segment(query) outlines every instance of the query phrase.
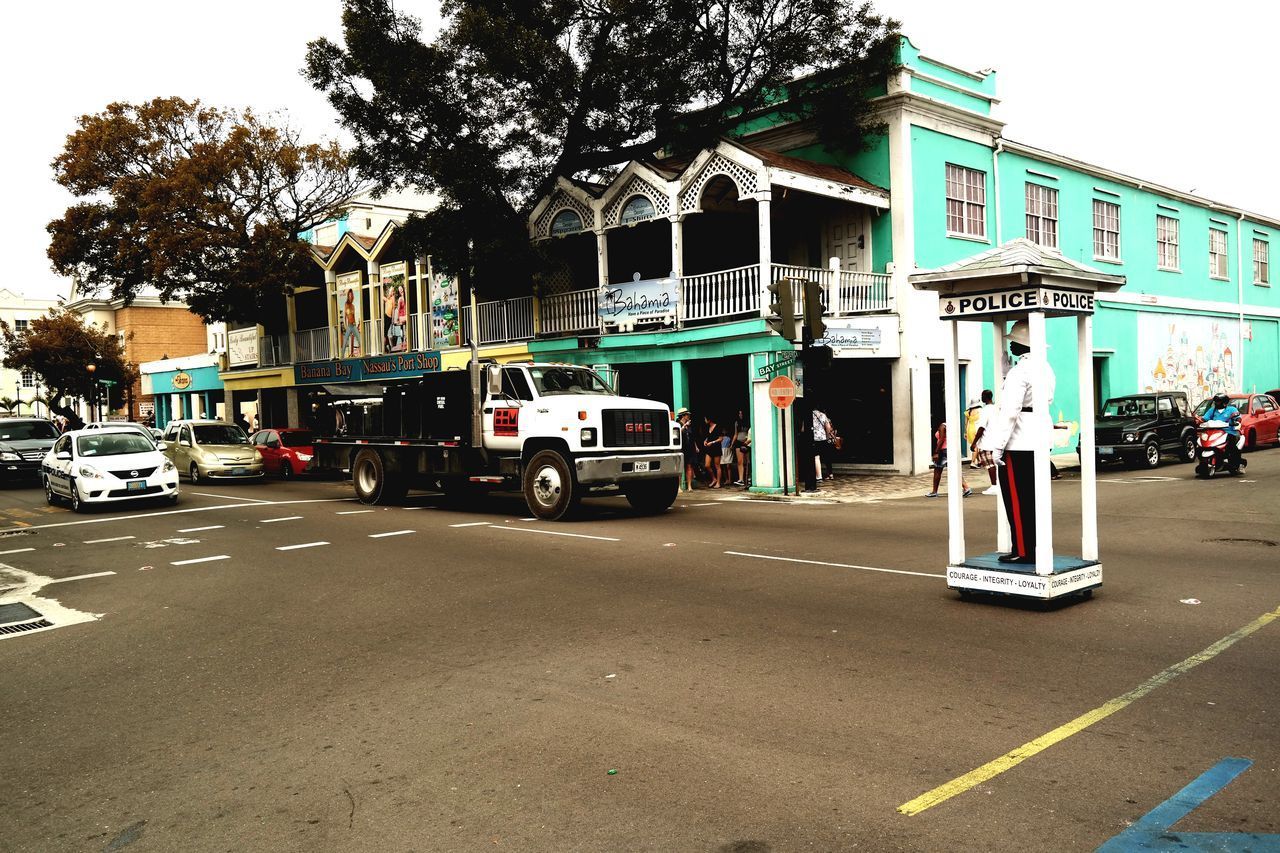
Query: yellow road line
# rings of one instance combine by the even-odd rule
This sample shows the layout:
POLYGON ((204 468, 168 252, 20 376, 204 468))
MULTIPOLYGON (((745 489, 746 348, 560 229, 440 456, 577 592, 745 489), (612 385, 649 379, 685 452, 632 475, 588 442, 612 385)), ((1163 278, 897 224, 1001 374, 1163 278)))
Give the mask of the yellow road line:
POLYGON ((918 814, 929 808, 966 791, 1008 770, 1053 745, 1124 708, 1181 674, 1210 659, 1280 616, 1280 607, 1261 616, 1198 653, 1164 670, 1132 690, 1106 703, 970 772, 921 795, 897 808, 898 813, 910 816, 918 814))

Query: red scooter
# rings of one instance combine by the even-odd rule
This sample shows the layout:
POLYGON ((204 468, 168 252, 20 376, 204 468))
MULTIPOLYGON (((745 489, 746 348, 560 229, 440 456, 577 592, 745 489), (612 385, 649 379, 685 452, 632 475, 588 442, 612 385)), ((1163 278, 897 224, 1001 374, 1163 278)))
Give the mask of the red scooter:
POLYGON ((1211 420, 1200 423, 1197 428, 1197 456, 1199 461, 1195 471, 1197 478, 1211 478, 1218 474, 1227 473, 1231 475, 1239 475, 1247 466, 1247 460, 1240 457, 1238 447, 1234 450, 1230 445, 1231 437, 1227 430, 1229 424, 1218 420, 1211 420))

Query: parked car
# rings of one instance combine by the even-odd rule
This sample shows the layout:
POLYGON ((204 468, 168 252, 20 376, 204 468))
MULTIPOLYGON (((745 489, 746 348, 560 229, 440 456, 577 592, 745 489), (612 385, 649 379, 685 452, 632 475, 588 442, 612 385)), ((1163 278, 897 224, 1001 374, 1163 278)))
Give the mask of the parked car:
POLYGON ((226 478, 243 479, 261 479, 264 474, 262 454, 250 443, 245 432, 238 425, 216 420, 178 420, 168 424, 165 433, 165 453, 181 474, 187 475, 194 486, 204 479, 226 478))
POLYGON ((1196 422, 1185 394, 1180 391, 1129 395, 1108 399, 1102 407, 1095 426, 1095 443, 1099 461, 1122 461, 1128 464, 1154 468, 1160 464, 1162 454, 1176 455, 1183 462, 1194 461, 1196 453, 1196 422))
POLYGON ((34 418, 0 418, 0 481, 7 482, 38 477, 45 457, 59 436, 57 427, 50 420, 34 418))
POLYGON ((298 428, 262 429, 251 437, 252 442, 261 454, 265 471, 269 474, 277 474, 287 480, 301 473, 311 466, 313 455, 313 434, 311 430, 298 428))
MULTIPOLYGON (((1240 433, 1244 442, 1244 449, 1251 450, 1263 445, 1280 445, 1280 408, 1275 399, 1266 394, 1229 394, 1230 401, 1241 413, 1240 433)), ((1195 414, 1200 418, 1212 404, 1212 398, 1203 401, 1196 407, 1195 414)))
POLYGON ((178 471, 149 438, 130 428, 98 427, 65 433, 57 439, 41 464, 46 501, 51 505, 67 499, 75 512, 83 511, 88 505, 151 498, 172 504, 177 502, 179 494, 178 471))

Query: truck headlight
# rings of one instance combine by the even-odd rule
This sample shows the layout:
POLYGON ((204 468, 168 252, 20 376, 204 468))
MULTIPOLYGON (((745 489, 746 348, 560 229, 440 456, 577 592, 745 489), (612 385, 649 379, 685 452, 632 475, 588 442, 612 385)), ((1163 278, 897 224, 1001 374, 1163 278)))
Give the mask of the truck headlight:
POLYGON ((583 446, 595 446, 597 441, 595 428, 582 428, 580 431, 580 441, 583 446))
POLYGON ((1124 433, 1124 440, 1127 442, 1133 442, 1137 441, 1137 433, 1124 433))

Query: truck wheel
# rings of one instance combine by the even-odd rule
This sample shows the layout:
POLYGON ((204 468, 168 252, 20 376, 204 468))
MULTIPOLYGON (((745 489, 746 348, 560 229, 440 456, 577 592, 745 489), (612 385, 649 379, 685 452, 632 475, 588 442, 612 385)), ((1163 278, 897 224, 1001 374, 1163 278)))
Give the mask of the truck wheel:
POLYGON ((1153 469, 1158 467, 1160 463, 1160 451, 1158 443, 1153 440, 1149 440, 1144 446, 1143 451, 1143 455, 1141 460, 1142 466, 1149 469, 1153 469))
POLYGON ((650 515, 663 513, 674 503, 679 491, 679 478, 640 481, 624 485, 622 490, 632 508, 642 514, 650 515))
POLYGON ((1196 461, 1197 456, 1197 444, 1195 435, 1191 432, 1183 436, 1181 451, 1181 460, 1188 463, 1196 461))
POLYGON ((523 482, 523 492, 532 514, 544 520, 559 520, 568 514, 578 502, 577 487, 567 461, 557 452, 552 450, 543 450, 536 453, 525 468, 523 482))
POLYGON ((387 471, 381 454, 371 449, 362 449, 356 455, 352 463, 352 477, 354 489, 358 499, 364 504, 387 504, 402 499, 407 491, 407 487, 401 478, 387 471))

